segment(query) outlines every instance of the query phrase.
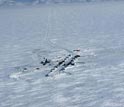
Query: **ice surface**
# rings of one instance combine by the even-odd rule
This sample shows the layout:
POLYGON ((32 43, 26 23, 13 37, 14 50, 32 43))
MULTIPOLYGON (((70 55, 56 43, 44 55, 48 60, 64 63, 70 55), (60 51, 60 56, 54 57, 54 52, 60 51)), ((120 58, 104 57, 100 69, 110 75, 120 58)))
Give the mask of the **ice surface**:
POLYGON ((111 2, 107 3, 101 3, 57 5, 46 6, 38 7, 40 6, 20 8, 1 8, 0 11, 0 78, 0 107, 124 107, 124 19, 124 2, 111 2), (50 69, 48 66, 44 67, 40 66, 40 70, 32 70, 34 65, 39 67, 39 57, 44 56, 56 59, 60 57, 65 55, 72 50, 79 48, 81 51, 81 56, 75 66, 65 70, 73 75, 60 74, 53 77, 47 78, 43 75, 50 69), (31 69, 28 73, 18 71, 17 68, 21 66, 22 67, 27 66, 31 69), (14 77, 19 79, 13 79, 13 75, 14 77), (19 73, 22 73, 21 77, 19 73))

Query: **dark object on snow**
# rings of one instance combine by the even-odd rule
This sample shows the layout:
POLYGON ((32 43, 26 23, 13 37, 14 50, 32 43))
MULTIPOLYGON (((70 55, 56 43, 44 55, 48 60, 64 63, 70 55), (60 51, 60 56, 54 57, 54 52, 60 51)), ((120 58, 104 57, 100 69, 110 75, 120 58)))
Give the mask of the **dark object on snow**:
POLYGON ((24 70, 27 70, 27 68, 24 68, 24 70))
POLYGON ((46 74, 45 77, 48 77, 49 75, 50 74, 46 74))
POLYGON ((66 67, 68 67, 70 65, 75 65, 74 60, 78 58, 79 57, 81 56, 79 55, 72 55, 72 57, 69 53, 69 55, 62 60, 63 61, 58 62, 58 64, 57 65, 52 68, 54 69, 52 69, 44 76, 48 77, 52 71, 53 73, 56 68, 57 70, 57 72, 64 71, 66 67))
POLYGON ((44 58, 44 60, 40 62, 40 64, 45 65, 49 63, 51 63, 49 62, 51 61, 46 58, 44 58))
POLYGON ((28 70, 27 68, 23 68, 23 70, 24 72, 28 70))
POLYGON ((41 69, 37 67, 36 70, 37 70, 41 69))
POLYGON ((76 56, 73 58, 77 58, 81 56, 79 55, 75 55, 76 56))

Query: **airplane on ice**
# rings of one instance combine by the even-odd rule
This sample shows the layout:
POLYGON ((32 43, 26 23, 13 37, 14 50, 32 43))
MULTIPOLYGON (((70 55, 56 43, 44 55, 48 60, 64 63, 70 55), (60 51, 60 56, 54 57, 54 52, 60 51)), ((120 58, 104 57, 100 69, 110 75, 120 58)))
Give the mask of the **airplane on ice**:
POLYGON ((44 70, 47 71, 45 75, 45 77, 48 77, 57 73, 65 73, 70 74, 72 73, 68 73, 64 70, 69 66, 74 66, 75 64, 75 60, 80 57, 81 57, 80 55, 80 51, 78 48, 77 50, 73 50, 71 54, 70 52, 67 56, 63 57, 61 57, 61 59, 54 60, 53 58, 53 60, 43 57, 41 61, 40 60, 39 65, 33 65, 35 66, 31 65, 27 65, 18 67, 14 67, 20 72, 17 72, 18 76, 21 75, 25 75, 27 73, 36 71, 40 71, 44 70), (44 69, 45 68, 47 69, 44 69))
MULTIPOLYGON (((51 73, 55 72, 59 72, 59 73, 64 71, 66 67, 67 68, 69 66, 74 66, 75 65, 74 61, 81 56, 78 54, 72 53, 74 54, 70 54, 60 61, 58 61, 58 63, 45 75, 46 77, 50 76, 51 73)), ((81 51, 79 50, 73 50, 76 52, 81 51)), ((69 74, 70 74, 70 73, 69 72, 69 74)))

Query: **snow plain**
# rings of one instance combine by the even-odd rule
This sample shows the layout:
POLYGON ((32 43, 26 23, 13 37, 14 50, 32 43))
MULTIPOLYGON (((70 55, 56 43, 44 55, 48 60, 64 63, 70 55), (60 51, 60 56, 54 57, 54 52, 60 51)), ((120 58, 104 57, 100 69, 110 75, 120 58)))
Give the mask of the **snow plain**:
POLYGON ((105 3, 91 3, 54 5, 27 7, 17 7, 1 8, 0 11, 0 78, 0 107, 124 107, 124 2, 107 2, 105 3), (65 70, 70 73, 71 71, 72 75, 61 74, 51 78, 46 78, 44 75, 46 71, 47 67, 43 68, 39 71, 32 71, 33 68, 29 66, 38 66, 39 57, 36 55, 45 55, 51 57, 49 58, 57 57, 61 54, 63 54, 65 50, 72 50, 77 48, 81 49, 81 56, 75 66, 69 68, 65 70), (19 71, 15 68, 19 66, 24 66, 26 65, 30 67, 32 72, 25 73, 19 78, 15 79, 11 78, 12 76, 16 77, 19 71))

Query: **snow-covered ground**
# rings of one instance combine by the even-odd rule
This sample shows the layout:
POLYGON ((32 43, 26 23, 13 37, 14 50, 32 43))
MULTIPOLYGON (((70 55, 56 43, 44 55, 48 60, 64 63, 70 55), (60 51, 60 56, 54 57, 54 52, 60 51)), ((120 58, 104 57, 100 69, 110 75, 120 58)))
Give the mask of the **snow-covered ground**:
POLYGON ((54 5, 41 6, 27 7, 19 7, 1 8, 0 11, 0 78, 0 107, 124 107, 124 2, 111 2, 107 3, 94 3, 54 5), (33 70, 32 66, 38 66, 39 59, 38 59, 37 55, 42 56, 48 56, 51 58, 55 58, 64 55, 65 50, 72 50, 79 48, 81 51, 81 56, 75 66, 69 68, 65 70, 73 75, 67 75, 63 73, 50 78, 44 77, 46 71, 49 70, 49 66, 44 67, 40 70, 33 70), (28 73, 24 73, 15 68, 25 65, 31 69, 28 73), (17 77, 19 72, 22 77, 15 79, 13 76, 17 77))

